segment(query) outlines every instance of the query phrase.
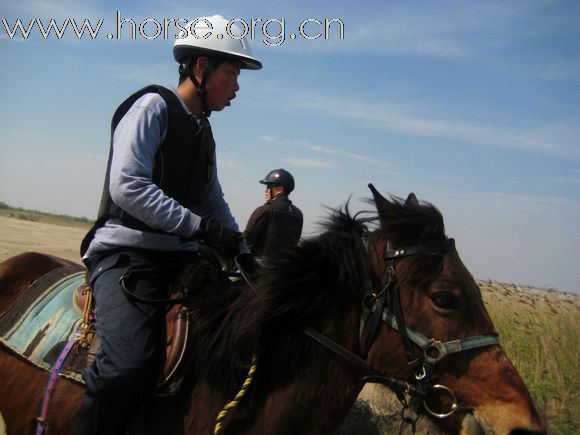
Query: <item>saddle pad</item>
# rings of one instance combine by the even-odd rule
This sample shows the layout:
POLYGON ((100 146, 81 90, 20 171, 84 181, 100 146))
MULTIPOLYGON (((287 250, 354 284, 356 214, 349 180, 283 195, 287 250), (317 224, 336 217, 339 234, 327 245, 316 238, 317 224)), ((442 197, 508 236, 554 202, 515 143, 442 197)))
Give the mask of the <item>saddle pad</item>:
MULTIPOLYGON (((51 271, 22 293, 21 297, 4 313, 0 317, 0 342, 19 355, 38 367, 50 371, 58 355, 68 341, 72 339, 82 321, 81 317, 73 306, 73 291, 85 282, 84 273, 76 268, 65 267, 51 271)), ((80 371, 86 364, 86 350, 77 348, 72 350, 61 370, 61 375, 82 383, 80 371)))

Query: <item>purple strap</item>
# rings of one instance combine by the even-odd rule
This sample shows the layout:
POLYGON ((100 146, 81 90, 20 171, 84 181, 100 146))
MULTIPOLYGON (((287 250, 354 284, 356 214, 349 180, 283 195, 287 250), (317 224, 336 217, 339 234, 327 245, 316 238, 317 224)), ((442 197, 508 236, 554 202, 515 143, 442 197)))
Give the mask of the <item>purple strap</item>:
POLYGON ((68 342, 60 353, 51 372, 48 383, 45 389, 40 414, 37 418, 37 424, 36 435, 44 435, 46 427, 45 426, 46 418, 51 395, 53 391, 61 369, 67 357, 77 340, 77 334, 75 333, 74 337, 68 342))

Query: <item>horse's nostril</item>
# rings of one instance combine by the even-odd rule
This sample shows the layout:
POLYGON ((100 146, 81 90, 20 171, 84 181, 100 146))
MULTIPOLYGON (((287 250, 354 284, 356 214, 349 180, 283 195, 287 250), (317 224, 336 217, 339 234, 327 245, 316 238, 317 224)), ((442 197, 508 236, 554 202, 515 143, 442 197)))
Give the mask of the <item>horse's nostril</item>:
POLYGON ((509 435, 546 435, 546 431, 540 431, 524 429, 517 428, 509 432, 509 435))

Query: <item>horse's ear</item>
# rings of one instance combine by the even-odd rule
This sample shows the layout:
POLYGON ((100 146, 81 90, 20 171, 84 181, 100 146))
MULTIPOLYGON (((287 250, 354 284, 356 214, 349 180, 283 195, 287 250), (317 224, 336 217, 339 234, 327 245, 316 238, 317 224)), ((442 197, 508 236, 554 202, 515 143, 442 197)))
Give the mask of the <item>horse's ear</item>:
POLYGON ((417 198, 414 193, 410 193, 407 198, 405 202, 405 205, 415 206, 417 207, 420 205, 417 198))
POLYGON ((372 183, 369 183, 368 186, 372 193, 376 204, 377 206, 381 203, 387 202, 386 198, 383 197, 377 190, 372 183))

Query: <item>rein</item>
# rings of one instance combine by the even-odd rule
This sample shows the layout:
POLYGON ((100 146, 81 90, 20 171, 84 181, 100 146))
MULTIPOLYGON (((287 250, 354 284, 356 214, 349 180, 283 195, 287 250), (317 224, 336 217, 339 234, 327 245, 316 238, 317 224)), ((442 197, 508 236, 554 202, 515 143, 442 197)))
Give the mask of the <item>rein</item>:
MULTIPOLYGON (((69 340, 59 354, 49 377, 49 380, 45 388, 42 401, 41 408, 39 415, 36 419, 36 428, 35 435, 46 435, 46 421, 51 397, 61 370, 67 357, 79 339, 79 337, 76 333, 73 338, 69 340)), ((81 329, 83 326, 82 324, 77 333, 80 333, 81 329)))
POLYGON ((500 344, 496 334, 481 335, 443 342, 426 336, 408 327, 404 319, 395 269, 396 259, 416 255, 439 255, 457 252, 454 239, 447 239, 443 242, 411 246, 398 249, 386 249, 383 254, 387 269, 383 281, 383 288, 375 294, 372 287, 363 299, 359 335, 359 343, 363 344, 364 327, 369 324, 370 328, 365 340, 363 355, 366 356, 376 337, 381 321, 398 331, 402 339, 408 362, 414 373, 414 381, 410 383, 406 381, 381 375, 371 368, 366 360, 339 345, 310 327, 304 328, 303 332, 365 373, 363 382, 383 384, 392 389, 404 407, 401 413, 403 423, 410 423, 414 429, 416 420, 405 416, 405 410, 409 407, 417 416, 421 404, 429 414, 436 418, 447 418, 459 409, 456 397, 452 390, 444 385, 432 384, 431 377, 437 363, 447 356, 465 351, 500 344), (433 393, 448 395, 452 402, 449 411, 438 413, 429 408, 425 400, 433 393), (387 294, 391 298, 393 307, 391 312, 385 305, 387 294), (418 356, 413 345, 418 346, 422 354, 418 356), (371 308, 367 307, 366 301, 375 301, 371 308), (410 395, 410 404, 406 401, 405 394, 410 395))

